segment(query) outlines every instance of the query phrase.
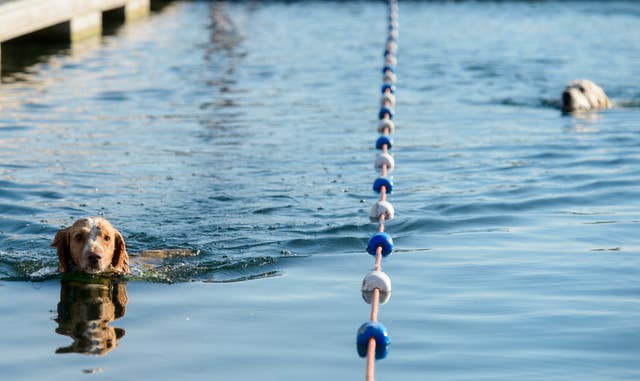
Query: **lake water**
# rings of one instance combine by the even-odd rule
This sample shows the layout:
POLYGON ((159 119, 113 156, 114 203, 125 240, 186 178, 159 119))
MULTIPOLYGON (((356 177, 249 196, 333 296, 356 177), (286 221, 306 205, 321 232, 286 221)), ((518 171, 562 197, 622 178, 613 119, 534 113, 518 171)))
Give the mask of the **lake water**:
MULTIPOLYGON (((0 301, 0 371, 3 380, 159 379, 280 380, 364 379, 365 362, 356 355, 356 329, 368 319, 370 307, 361 300, 360 281, 374 264, 363 248, 377 227, 368 221, 368 209, 377 196, 371 192, 382 53, 386 30, 386 8, 384 2, 174 2, 142 21, 115 29, 101 39, 53 49, 25 67, 21 48, 5 62, 0 94, 0 301), (138 267, 126 283, 101 285, 61 282, 50 241, 57 230, 86 215, 105 215, 123 234, 130 254, 157 249, 181 249, 193 255, 171 257, 150 270, 138 267), (83 326, 82 316, 104 317, 98 326, 83 326), (81 337, 85 333, 103 334, 101 345, 81 337)), ((382 266, 393 281, 393 295, 378 313, 392 340, 388 358, 375 364, 379 380, 640 380, 640 85, 640 4, 633 2, 401 2, 394 182, 395 220, 385 224, 398 249, 382 266), (564 115, 554 106, 566 82, 586 77, 600 84, 617 106, 611 110, 580 116, 564 115)))

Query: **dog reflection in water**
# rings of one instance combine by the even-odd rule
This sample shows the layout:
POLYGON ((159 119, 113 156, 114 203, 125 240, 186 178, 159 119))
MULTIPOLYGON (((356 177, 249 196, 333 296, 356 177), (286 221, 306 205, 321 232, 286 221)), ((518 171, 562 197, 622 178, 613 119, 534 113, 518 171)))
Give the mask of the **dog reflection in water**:
POLYGON ((90 282, 67 280, 63 279, 61 283, 60 301, 58 305, 58 312, 56 333, 70 337, 74 340, 71 345, 57 349, 55 353, 78 353, 90 355, 104 355, 112 351, 117 345, 117 341, 125 335, 124 329, 111 327, 110 323, 124 315, 128 299, 125 283, 118 283, 108 279, 97 279, 94 275, 90 282))

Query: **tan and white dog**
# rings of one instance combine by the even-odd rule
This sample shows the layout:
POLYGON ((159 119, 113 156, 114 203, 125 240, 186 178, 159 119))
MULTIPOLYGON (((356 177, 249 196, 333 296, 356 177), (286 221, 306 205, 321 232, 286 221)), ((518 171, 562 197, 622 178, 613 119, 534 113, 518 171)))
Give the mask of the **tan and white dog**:
POLYGON ((92 217, 78 219, 73 225, 57 232, 51 246, 56 247, 59 263, 59 270, 64 273, 70 272, 74 270, 90 274, 110 273, 121 274, 130 274, 129 259, 123 237, 106 219, 99 217, 92 217))
POLYGON ((602 88, 590 80, 582 79, 584 80, 575 80, 569 83, 565 88, 562 94, 562 112, 575 112, 597 110, 611 108, 611 103, 602 88))

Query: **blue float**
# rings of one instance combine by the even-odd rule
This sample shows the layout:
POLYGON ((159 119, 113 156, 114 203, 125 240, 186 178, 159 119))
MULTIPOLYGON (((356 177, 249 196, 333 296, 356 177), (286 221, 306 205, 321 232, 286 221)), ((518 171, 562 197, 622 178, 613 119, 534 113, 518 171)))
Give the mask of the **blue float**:
POLYGON ((383 75, 386 71, 390 71, 394 73, 396 72, 395 67, 391 65, 385 65, 382 70, 383 75))
MULTIPOLYGON (((376 360, 381 360, 386 358, 388 354, 388 346, 385 346, 381 347, 377 345, 376 346, 375 356, 376 360)), ((366 345, 359 345, 358 343, 357 347, 358 355, 362 358, 368 357, 367 356, 368 348, 368 344, 366 345)))
POLYGON ((394 184, 393 183, 390 179, 383 177, 379 177, 374 181, 373 186, 373 190, 377 193, 381 193, 382 187, 383 185, 385 188, 385 194, 389 194, 392 193, 393 188, 394 184))
POLYGON ((394 114, 392 110, 390 108, 386 107, 381 107, 380 111, 379 112, 379 119, 384 119, 385 114, 387 114, 389 115, 389 119, 393 119, 394 114))
POLYGON ((395 54, 395 53, 387 48, 388 49, 385 49, 384 53, 384 57, 390 56, 394 56, 395 54))
POLYGON ((393 241, 391 237, 386 233, 382 232, 378 232, 371 237, 368 242, 367 247, 367 252, 372 255, 375 256, 378 247, 382 247, 382 256, 385 257, 391 254, 393 250, 393 241))
POLYGON ((393 141, 390 137, 386 135, 382 135, 377 139, 376 144, 376 149, 382 149, 385 144, 387 145, 387 149, 391 149, 393 145, 393 141))
POLYGON ((370 321, 363 324, 359 329, 357 335, 357 346, 359 357, 366 357, 369 344, 369 339, 374 338, 376 345, 376 359, 384 359, 387 355, 390 342, 386 327, 382 323, 375 321, 370 321))
POLYGON ((382 85, 381 92, 384 93, 387 91, 385 90, 390 90, 391 93, 394 94, 396 90, 396 86, 392 84, 386 83, 382 85))

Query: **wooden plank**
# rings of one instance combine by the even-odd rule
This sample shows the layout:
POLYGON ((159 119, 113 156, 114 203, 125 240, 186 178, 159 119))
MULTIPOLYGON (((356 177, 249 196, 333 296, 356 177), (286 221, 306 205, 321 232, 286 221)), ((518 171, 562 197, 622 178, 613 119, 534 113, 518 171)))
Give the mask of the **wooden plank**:
POLYGON ((12 0, 10 1, 4 0, 0 2, 0 42, 1 42, 27 34, 58 24, 71 21, 74 17, 80 17, 97 12, 103 12, 109 10, 126 6, 132 0, 12 0))

